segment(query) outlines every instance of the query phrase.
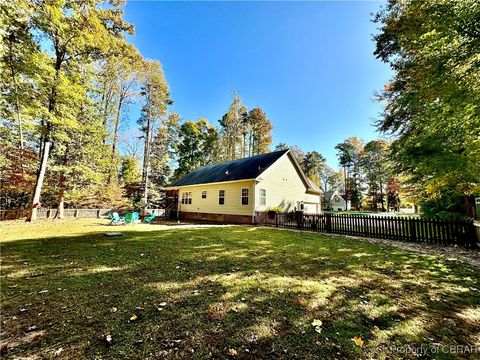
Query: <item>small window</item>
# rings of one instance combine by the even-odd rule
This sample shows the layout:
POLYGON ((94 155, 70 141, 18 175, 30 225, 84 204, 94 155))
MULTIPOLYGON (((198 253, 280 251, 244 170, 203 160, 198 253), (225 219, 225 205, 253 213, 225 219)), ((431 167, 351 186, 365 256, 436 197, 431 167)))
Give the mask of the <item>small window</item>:
POLYGON ((189 192, 188 195, 188 204, 192 204, 192 192, 189 192))
POLYGON ((224 205, 225 197, 225 190, 219 190, 219 197, 218 201, 219 205, 224 205))
POLYGON ((201 196, 202 199, 206 199, 207 197, 207 191, 202 191, 201 196))
POLYGON ((249 189, 247 188, 242 188, 241 191, 241 199, 242 205, 248 205, 249 191, 249 189))
POLYGON ((266 205, 266 189, 260 189, 260 205, 266 205))
POLYGON ((340 198, 337 196, 335 196, 334 201, 338 203, 339 201, 340 203, 340 198))

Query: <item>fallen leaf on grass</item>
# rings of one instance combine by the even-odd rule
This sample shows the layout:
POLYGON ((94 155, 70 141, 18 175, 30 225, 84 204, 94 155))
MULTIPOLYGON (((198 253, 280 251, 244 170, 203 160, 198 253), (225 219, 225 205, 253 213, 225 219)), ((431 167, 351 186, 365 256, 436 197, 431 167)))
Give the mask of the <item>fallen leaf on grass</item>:
POLYGON ((312 326, 316 327, 317 326, 322 326, 322 321, 318 319, 314 319, 312 323, 311 322, 312 326))
POLYGON ((229 349, 228 351, 228 355, 233 356, 235 356, 239 353, 234 349, 229 349))
POLYGON ((115 307, 113 307, 109 310, 113 313, 117 312, 117 308, 115 307))
POLYGON ((131 316, 130 321, 136 321, 137 319, 137 314, 136 316, 135 314, 131 316))
POLYGON ((299 296, 295 301, 296 304, 298 305, 302 305, 303 303, 303 298, 302 300, 299 296))
POLYGON ((363 347, 364 343, 364 342, 361 337, 359 337, 355 336, 352 340, 354 341, 357 346, 362 347, 363 347))
POLYGON ((168 304, 165 302, 161 302, 159 305, 159 306, 164 307, 168 304))

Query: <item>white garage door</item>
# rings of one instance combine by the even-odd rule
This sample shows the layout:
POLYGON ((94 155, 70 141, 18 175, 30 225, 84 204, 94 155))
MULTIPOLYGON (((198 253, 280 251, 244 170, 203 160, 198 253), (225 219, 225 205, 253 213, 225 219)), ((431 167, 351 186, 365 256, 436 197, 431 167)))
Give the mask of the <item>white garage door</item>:
POLYGON ((318 208, 317 210, 318 204, 312 203, 304 203, 304 212, 307 213, 318 213, 318 208))

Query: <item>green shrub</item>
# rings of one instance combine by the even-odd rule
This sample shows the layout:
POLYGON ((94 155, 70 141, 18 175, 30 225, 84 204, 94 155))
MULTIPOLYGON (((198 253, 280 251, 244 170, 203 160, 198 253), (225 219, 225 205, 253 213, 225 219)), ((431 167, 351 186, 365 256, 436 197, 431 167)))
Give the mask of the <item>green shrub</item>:
POLYGON ((283 212, 283 208, 279 207, 270 207, 269 209, 268 207, 266 211, 269 212, 281 213, 283 212))

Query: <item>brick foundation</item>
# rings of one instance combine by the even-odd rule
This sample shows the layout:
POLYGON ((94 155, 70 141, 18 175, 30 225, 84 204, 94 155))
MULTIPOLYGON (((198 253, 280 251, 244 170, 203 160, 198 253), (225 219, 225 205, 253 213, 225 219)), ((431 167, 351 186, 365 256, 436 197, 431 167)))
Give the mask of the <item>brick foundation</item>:
POLYGON ((254 224, 254 216, 244 215, 220 214, 209 213, 191 212, 180 212, 180 220, 190 220, 199 221, 218 222, 224 223, 245 224, 254 224))

